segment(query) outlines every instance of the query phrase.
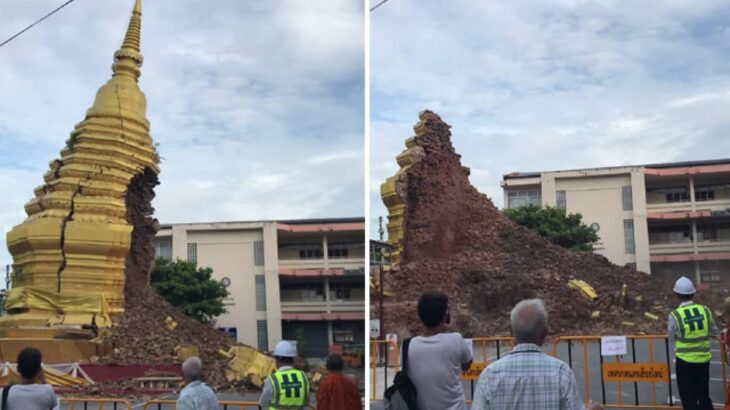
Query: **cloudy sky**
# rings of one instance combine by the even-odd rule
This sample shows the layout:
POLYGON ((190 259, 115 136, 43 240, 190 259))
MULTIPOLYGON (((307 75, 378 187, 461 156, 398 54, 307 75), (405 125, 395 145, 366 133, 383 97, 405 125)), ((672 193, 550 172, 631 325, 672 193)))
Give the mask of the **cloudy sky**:
MULTIPOLYGON (((145 58, 139 85, 147 97, 151 133, 163 158, 161 181, 154 204, 162 223, 210 221, 363 216, 363 167, 364 14, 361 0, 296 0, 240 1, 144 0, 142 22, 142 53, 145 58)), ((0 49, 0 225, 5 232, 24 219, 23 204, 32 198, 33 188, 40 185, 49 162, 57 156, 74 125, 82 120, 98 89, 110 78, 113 52, 121 45, 134 0, 78 0, 0 49)), ((3 0, 0 6, 0 40, 4 40, 59 5, 63 0, 3 0)), ((10 262, 3 234, 0 240, 0 264, 10 262)))
POLYGON ((428 2, 413 0, 390 0, 371 14, 372 117, 370 190, 372 226, 377 231, 377 217, 387 213, 379 197, 379 184, 398 169, 394 157, 404 148, 403 141, 410 136, 419 111, 431 108, 452 125, 453 143, 472 173, 471 182, 501 207, 503 202, 500 184, 502 175, 514 171, 534 171, 730 157, 730 3, 719 1, 614 1, 540 0, 519 2, 463 0, 428 2))

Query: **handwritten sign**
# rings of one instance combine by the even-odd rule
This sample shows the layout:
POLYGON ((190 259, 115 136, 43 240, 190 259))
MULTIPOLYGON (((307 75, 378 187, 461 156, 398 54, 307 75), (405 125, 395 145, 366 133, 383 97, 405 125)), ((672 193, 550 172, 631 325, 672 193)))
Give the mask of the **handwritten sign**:
POLYGON ((601 336, 601 356, 625 355, 627 352, 627 340, 625 336, 601 336))
POLYGON ((478 380, 480 375, 487 366, 489 362, 481 362, 477 363, 472 363, 469 369, 462 371, 461 376, 461 380, 478 380))
POLYGON ((661 363, 604 363, 602 369, 603 382, 665 382, 669 381, 669 369, 667 364, 661 363))

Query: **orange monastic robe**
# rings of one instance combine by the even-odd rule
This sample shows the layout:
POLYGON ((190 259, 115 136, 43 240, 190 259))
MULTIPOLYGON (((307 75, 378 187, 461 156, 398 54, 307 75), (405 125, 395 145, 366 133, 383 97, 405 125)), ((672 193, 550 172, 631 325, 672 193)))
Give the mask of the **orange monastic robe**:
POLYGON ((330 373, 325 378, 319 387, 316 394, 317 404, 316 406, 318 410, 362 410, 362 404, 357 386, 351 380, 339 373, 330 373))

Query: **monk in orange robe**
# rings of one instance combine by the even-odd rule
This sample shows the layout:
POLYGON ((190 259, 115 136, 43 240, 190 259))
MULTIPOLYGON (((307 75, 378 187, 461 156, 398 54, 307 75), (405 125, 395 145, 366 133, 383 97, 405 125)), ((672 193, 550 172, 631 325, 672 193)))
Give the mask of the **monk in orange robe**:
POLYGON ((318 388, 316 395, 316 408, 319 410, 362 410, 362 403, 358 388, 352 380, 342 374, 344 363, 342 357, 336 354, 332 354, 327 358, 326 365, 328 373, 318 388))

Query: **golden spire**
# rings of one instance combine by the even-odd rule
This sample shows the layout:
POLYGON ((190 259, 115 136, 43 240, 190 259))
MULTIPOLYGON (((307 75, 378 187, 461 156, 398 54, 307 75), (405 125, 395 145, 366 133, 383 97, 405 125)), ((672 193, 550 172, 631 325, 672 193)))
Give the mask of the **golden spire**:
POLYGON ((135 3, 126 34, 122 45, 120 49, 116 51, 114 55, 115 61, 112 67, 113 68, 114 76, 119 75, 130 75, 137 79, 140 74, 139 68, 143 62, 143 58, 140 52, 141 22, 141 0, 135 0, 135 3))

